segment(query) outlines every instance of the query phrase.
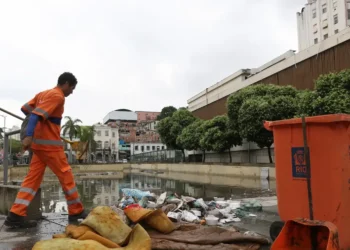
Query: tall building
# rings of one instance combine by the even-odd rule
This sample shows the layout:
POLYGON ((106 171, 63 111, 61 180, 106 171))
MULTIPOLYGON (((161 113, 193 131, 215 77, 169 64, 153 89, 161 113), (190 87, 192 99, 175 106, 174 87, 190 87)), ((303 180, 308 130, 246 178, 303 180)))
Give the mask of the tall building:
POLYGON ((301 11, 297 13, 298 35, 298 41, 299 51, 304 50, 308 48, 313 45, 317 44, 331 36, 338 33, 345 28, 350 25, 350 0, 309 0, 305 6, 301 11))

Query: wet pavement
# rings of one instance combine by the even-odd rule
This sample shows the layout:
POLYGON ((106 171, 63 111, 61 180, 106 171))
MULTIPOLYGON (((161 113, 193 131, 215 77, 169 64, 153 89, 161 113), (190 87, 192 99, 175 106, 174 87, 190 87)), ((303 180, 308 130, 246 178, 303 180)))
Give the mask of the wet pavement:
MULTIPOLYGON (((277 212, 277 202, 275 194, 275 184, 264 180, 246 180, 231 178, 229 180, 223 179, 214 179, 210 176, 194 178, 191 176, 182 175, 182 177, 176 176, 169 176, 161 173, 125 174, 107 174, 92 173, 76 176, 77 185, 82 201, 86 208, 92 208, 98 205, 113 205, 122 197, 121 188, 136 188, 153 192, 159 194, 164 191, 173 192, 178 194, 211 200, 215 197, 225 197, 225 199, 242 200, 246 201, 251 200, 256 200, 263 205, 263 212, 255 213, 256 217, 245 218, 240 222, 229 225, 243 231, 253 231, 268 237, 270 224, 274 221, 279 220, 277 212)), ((37 228, 33 229, 10 229, 5 226, 1 227, 0 236, 0 249, 24 250, 31 249, 36 242, 43 239, 51 239, 53 234, 62 233, 68 223, 67 208, 64 195, 57 181, 55 176, 45 176, 42 188, 42 210, 46 219, 40 221, 37 228)), ((0 215, 0 226, 2 226, 5 217, 0 215)))
POLYGON ((0 250, 27 250, 32 249, 33 245, 38 241, 46 239, 51 239, 53 234, 61 233, 64 230, 68 223, 68 219, 67 215, 55 214, 42 214, 46 218, 38 222, 38 226, 36 228, 26 229, 13 229, 5 227, 3 224, 5 217, 3 216, 0 217, 0 223, 1 227, 0 234, 0 250))

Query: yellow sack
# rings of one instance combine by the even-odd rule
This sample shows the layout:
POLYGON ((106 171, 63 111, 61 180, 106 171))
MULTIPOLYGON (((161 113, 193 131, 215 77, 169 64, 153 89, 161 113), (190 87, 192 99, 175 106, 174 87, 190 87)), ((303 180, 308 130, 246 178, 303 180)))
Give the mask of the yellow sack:
POLYGON ((81 224, 90 227, 103 237, 108 239, 119 245, 123 245, 127 239, 127 238, 132 231, 130 227, 125 224, 122 220, 110 207, 104 206, 98 206, 91 211, 88 216, 81 224))
POLYGON ((78 250, 134 250, 151 250, 151 239, 148 234, 138 223, 131 232, 129 242, 127 246, 122 248, 108 248, 96 241, 92 240, 78 240, 66 238, 62 238, 47 240, 40 241, 36 243, 32 249, 33 250, 73 250, 71 249, 78 250))
POLYGON ((155 210, 151 210, 143 208, 136 204, 137 205, 131 205, 127 207, 124 211, 124 212, 129 219, 135 223, 142 221, 146 222, 148 225, 160 232, 166 234, 170 233, 176 229, 175 225, 173 223, 161 209, 155 210))

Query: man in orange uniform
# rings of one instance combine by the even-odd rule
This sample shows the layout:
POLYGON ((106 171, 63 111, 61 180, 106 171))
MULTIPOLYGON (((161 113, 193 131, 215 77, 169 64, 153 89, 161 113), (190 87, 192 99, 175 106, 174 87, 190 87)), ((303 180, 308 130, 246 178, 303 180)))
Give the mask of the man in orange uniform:
POLYGON ((57 87, 39 93, 31 100, 27 103, 23 105, 22 110, 25 114, 30 116, 26 132, 26 136, 22 142, 25 149, 31 148, 33 152, 33 156, 30 165, 29 172, 25 178, 18 193, 15 201, 5 221, 5 225, 9 227, 36 227, 36 221, 26 221, 25 218, 28 206, 34 197, 41 184, 44 174, 47 165, 58 178, 66 197, 70 221, 75 221, 79 219, 84 219, 87 215, 79 198, 79 196, 72 172, 72 170, 67 161, 63 148, 63 143, 60 138, 61 121, 64 108, 65 98, 72 94, 78 81, 72 73, 64 73, 58 77, 57 87))

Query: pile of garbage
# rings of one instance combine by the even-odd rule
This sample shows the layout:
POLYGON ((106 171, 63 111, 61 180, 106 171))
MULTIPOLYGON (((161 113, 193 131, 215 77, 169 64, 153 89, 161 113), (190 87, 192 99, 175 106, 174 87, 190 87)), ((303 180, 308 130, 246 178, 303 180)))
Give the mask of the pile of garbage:
POLYGON ((73 225, 68 225, 62 234, 53 235, 53 239, 40 241, 34 245, 33 250, 50 250, 54 249, 63 250, 73 249, 78 250, 87 250, 91 249, 98 250, 114 249, 135 250, 149 250, 153 249, 174 250, 227 250, 238 249, 242 250, 259 249, 262 245, 269 244, 269 240, 259 235, 243 234, 232 227, 228 228, 218 226, 219 223, 223 223, 218 214, 220 214, 224 220, 239 219, 237 214, 249 213, 249 209, 257 210, 261 208, 252 203, 242 205, 232 202, 225 202, 221 198, 215 201, 205 202, 201 199, 183 196, 179 197, 175 194, 169 193, 163 193, 159 197, 154 194, 135 189, 122 189, 124 196, 121 201, 111 207, 105 206, 98 206, 91 211, 86 219, 81 222, 79 226, 73 225))
POLYGON ((198 199, 192 197, 184 196, 180 196, 175 193, 169 192, 165 192, 158 196, 148 191, 143 191, 136 189, 130 189, 126 188, 122 190, 123 198, 114 206, 123 209, 129 205, 136 204, 144 208, 153 209, 160 209, 174 222, 179 222, 183 221, 191 223, 198 223, 204 225, 214 226, 218 225, 221 226, 228 223, 236 222, 240 222, 242 218, 249 217, 255 217, 257 216, 253 213, 262 211, 262 205, 258 202, 253 200, 242 204, 242 201, 232 200, 224 200, 224 198, 214 197, 214 201, 204 201, 202 197, 198 199))

